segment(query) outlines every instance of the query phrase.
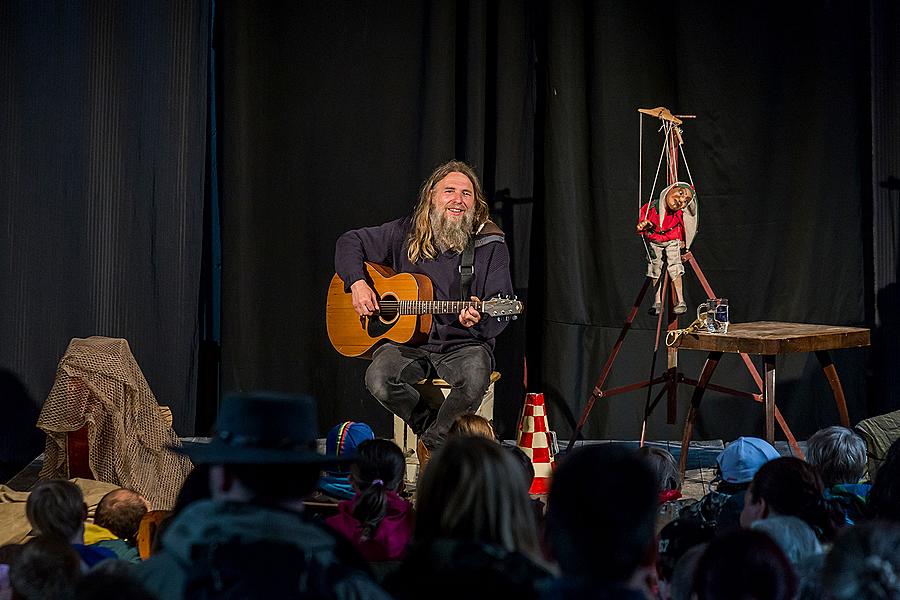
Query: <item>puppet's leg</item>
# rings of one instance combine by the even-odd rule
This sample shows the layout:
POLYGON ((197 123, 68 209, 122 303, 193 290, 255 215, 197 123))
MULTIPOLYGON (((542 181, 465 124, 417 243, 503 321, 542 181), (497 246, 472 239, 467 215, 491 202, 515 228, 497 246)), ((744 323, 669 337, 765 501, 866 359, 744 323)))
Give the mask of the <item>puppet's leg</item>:
POLYGON ((662 270, 662 258, 664 250, 662 246, 656 244, 651 242, 649 245, 650 253, 648 264, 647 276, 651 278, 652 283, 655 290, 655 298, 654 303, 649 311, 651 315, 658 315, 661 309, 661 296, 662 290, 660 289, 659 282, 662 270))
POLYGON ((677 302, 673 309, 674 314, 684 314, 687 310, 687 306, 684 300, 683 291, 683 281, 684 267, 680 258, 680 243, 677 241, 673 241, 666 244, 667 268, 670 276, 672 280, 677 302))
POLYGON ((680 275, 672 280, 677 300, 677 303, 673 310, 674 314, 684 314, 688 309, 683 297, 683 277, 680 275))

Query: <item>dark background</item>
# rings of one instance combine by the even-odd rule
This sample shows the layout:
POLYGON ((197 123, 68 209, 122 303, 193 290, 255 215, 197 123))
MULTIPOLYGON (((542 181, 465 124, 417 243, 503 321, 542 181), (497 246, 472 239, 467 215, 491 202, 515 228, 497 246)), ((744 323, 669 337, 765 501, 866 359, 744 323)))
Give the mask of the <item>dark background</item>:
MULTIPOLYGON (((0 3, 0 201, 4 206, 0 242, 0 365, 4 373, 0 459, 15 464, 38 453, 41 439, 28 431, 69 339, 99 334, 126 338, 160 403, 172 406, 179 434, 207 432, 221 391, 263 389, 312 392, 320 400, 320 429, 349 418, 369 421, 380 435, 389 435, 389 415, 367 396, 363 383, 364 361, 342 358, 328 346, 322 314, 336 237, 349 228, 376 224, 408 213, 420 183, 438 163, 456 157, 474 164, 512 249, 514 282, 529 311, 498 339, 497 421, 502 436, 512 438, 524 391, 523 364, 527 354, 529 390, 547 392, 551 426, 567 437, 644 278, 643 248, 633 229, 638 207, 639 107, 663 106, 698 117, 684 124, 685 151, 701 201, 701 230, 692 249, 717 294, 731 299, 733 321, 776 320, 872 327, 872 349, 834 352, 853 421, 900 407, 897 280, 900 249, 900 89, 897 4, 886 0, 730 3, 708 2, 249 2, 19 2, 0 3)), ((798 355, 778 359, 778 403, 799 438, 838 420, 829 389, 813 357, 798 355)), ((762 410, 751 402, 707 394, 695 437, 728 439, 762 432, 762 410)), ((643 391, 597 403, 585 431, 587 437, 631 439, 639 435, 643 391)), ((644 379, 649 375, 655 321, 641 313, 606 387, 644 379)), ((644 121, 643 191, 648 195, 661 141, 652 122, 644 121)), ((751 380, 738 359, 725 359, 713 382, 751 390, 751 380)), ((677 440, 681 431, 659 411, 651 419, 650 437, 677 440)), ((706 296, 691 274, 685 287, 691 311, 706 296)), ((681 370, 696 377, 703 355, 683 351, 681 370)), ((684 389, 679 409, 680 423, 690 391, 684 389)))

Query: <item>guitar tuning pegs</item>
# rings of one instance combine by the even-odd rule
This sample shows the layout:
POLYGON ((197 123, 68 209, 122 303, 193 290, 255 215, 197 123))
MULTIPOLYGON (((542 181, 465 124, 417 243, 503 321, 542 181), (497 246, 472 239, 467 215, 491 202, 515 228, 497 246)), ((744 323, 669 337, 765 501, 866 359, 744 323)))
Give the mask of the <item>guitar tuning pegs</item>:
POLYGON ((515 314, 513 317, 512 315, 512 320, 517 320, 517 316, 515 314))

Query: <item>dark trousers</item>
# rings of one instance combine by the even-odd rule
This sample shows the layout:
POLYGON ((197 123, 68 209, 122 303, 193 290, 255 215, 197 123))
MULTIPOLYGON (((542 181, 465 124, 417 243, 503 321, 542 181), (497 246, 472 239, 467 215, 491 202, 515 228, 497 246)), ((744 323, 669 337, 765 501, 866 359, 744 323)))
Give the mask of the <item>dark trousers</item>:
POLYGON ((444 353, 436 353, 412 347, 392 344, 386 344, 377 349, 366 372, 366 385, 371 394, 390 411, 404 420, 429 449, 435 449, 441 445, 454 421, 461 415, 477 411, 489 383, 492 361, 489 351, 482 345, 463 346, 444 353), (451 391, 438 409, 430 408, 412 385, 424 379, 435 377, 443 379, 451 386, 451 391))

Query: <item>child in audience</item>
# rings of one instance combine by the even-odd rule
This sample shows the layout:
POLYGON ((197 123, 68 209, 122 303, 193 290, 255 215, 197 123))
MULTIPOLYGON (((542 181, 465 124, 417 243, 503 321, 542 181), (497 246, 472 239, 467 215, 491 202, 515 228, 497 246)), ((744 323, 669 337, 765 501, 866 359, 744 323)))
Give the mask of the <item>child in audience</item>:
POLYGON ((469 436, 476 436, 496 441, 496 436, 493 427, 489 421, 483 417, 475 414, 464 414, 457 418, 451 427, 448 433, 448 437, 469 436))
POLYGON ((717 468, 716 487, 697 502, 684 508, 678 518, 693 519, 712 524, 718 532, 740 527, 739 520, 743 508, 745 493, 757 471, 766 463, 780 456, 777 450, 765 440, 753 437, 739 437, 726 447, 717 458, 717 468))
MULTIPOLYGON (((346 421, 332 427, 326 437, 326 455, 344 458, 352 458, 356 453, 357 447, 364 441, 374 439, 374 434, 369 425, 360 422, 346 421)), ((355 492, 349 480, 349 471, 340 466, 334 466, 326 472, 320 479, 317 487, 319 492, 336 500, 348 500, 354 498, 355 492)))
POLYGON ((676 462, 672 454, 667 450, 652 446, 641 446, 637 452, 639 457, 654 471, 656 478, 658 498, 658 504, 656 532, 659 533, 664 526, 676 518, 686 505, 693 503, 692 499, 681 499, 681 479, 676 462))
POLYGON ((411 536, 413 521, 412 504, 399 496, 404 484, 405 458, 400 448, 390 440, 374 439, 362 442, 356 449, 356 462, 351 470, 350 481, 356 493, 352 500, 341 501, 338 506, 339 513, 327 519, 326 523, 353 543, 367 561, 373 562, 394 561, 402 558, 411 536))
POLYGON ((874 521, 851 528, 839 537, 826 560, 826 566, 823 572, 824 585, 828 597, 837 600, 892 600, 900 597, 900 529, 897 524, 885 521, 874 521))
POLYGON ((828 543, 833 540, 838 530, 844 523, 843 513, 837 503, 827 500, 824 496, 824 486, 818 473, 812 465, 796 457, 782 457, 765 463, 757 472, 745 496, 744 508, 741 514, 740 521, 742 527, 749 528, 755 521, 775 516, 791 516, 798 517, 810 527, 821 542, 828 543))
POLYGON ((811 436, 807 442, 806 461, 818 469, 825 486, 825 497, 837 501, 843 508, 846 525, 852 525, 864 519, 867 511, 865 501, 871 487, 871 483, 860 483, 866 472, 867 460, 866 442, 852 430, 839 426, 831 426, 820 430, 811 436))
POLYGON ((549 576, 549 572, 543 568, 523 471, 512 456, 497 443, 480 437, 452 437, 437 451, 419 483, 415 532, 410 551, 397 571, 385 580, 385 589, 398 600, 435 598, 514 598, 521 600, 536 598, 537 582, 549 576))
POLYGON ((701 556, 695 570, 693 582, 693 597, 699 600, 716 600, 728 598, 749 598, 773 600, 793 600, 797 589, 797 579, 789 561, 780 547, 766 533, 750 530, 735 530, 720 536, 712 541, 701 556))

